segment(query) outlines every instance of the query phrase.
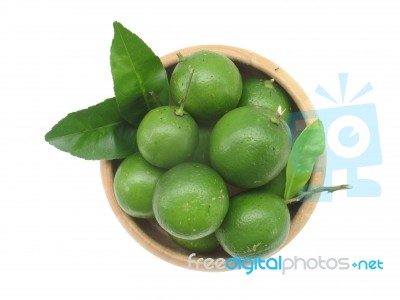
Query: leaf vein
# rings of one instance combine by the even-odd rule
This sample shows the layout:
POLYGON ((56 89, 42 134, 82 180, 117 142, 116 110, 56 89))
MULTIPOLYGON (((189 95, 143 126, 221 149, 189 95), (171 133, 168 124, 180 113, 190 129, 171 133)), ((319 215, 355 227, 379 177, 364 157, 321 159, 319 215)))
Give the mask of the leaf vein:
POLYGON ((119 35, 123 46, 125 50, 128 55, 129 60, 131 65, 134 72, 133 72, 137 81, 139 84, 142 94, 144 97, 147 108, 150 110, 147 93, 142 80, 140 76, 139 77, 138 72, 127 46, 120 30, 120 26, 116 26, 119 35))

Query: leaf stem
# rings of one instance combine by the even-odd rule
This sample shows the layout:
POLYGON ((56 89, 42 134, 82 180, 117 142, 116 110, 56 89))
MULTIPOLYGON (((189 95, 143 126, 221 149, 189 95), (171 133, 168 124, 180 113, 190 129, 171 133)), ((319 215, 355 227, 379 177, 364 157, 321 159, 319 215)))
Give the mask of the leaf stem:
POLYGON ((350 189, 352 188, 352 186, 347 184, 343 184, 343 185, 334 186, 330 187, 320 187, 313 189, 309 191, 304 192, 300 192, 297 197, 285 200, 285 204, 289 204, 300 201, 305 198, 309 197, 312 195, 319 193, 325 192, 332 193, 339 190, 350 189))
POLYGON ((156 94, 152 91, 149 92, 149 93, 152 98, 154 102, 156 107, 158 107, 162 106, 160 99, 158 98, 156 94))

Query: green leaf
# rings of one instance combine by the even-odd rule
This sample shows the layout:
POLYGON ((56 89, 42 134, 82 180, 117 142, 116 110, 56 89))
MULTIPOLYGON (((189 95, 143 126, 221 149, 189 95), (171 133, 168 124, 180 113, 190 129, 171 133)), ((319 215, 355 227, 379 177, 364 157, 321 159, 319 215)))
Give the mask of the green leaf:
POLYGON ((110 59, 111 69, 114 85, 114 90, 119 108, 121 113, 126 120, 136 127, 146 112, 160 104, 168 105, 169 93, 169 87, 167 74, 159 58, 153 52, 138 36, 134 34, 117 22, 114 22, 114 37, 112 42, 110 59))
POLYGON ((312 174, 314 166, 319 156, 324 152, 325 146, 325 136, 323 124, 320 120, 316 120, 305 128, 295 141, 291 151, 286 169, 286 181, 284 197, 285 199, 289 199, 297 195, 305 186, 312 174))
POLYGON ((96 105, 90 107, 86 109, 71 113, 57 123, 45 136, 45 140, 55 147, 78 157, 91 160, 107 160, 124 158, 130 154, 137 152, 136 137, 136 129, 123 119, 119 112, 115 98, 110 98, 96 105))

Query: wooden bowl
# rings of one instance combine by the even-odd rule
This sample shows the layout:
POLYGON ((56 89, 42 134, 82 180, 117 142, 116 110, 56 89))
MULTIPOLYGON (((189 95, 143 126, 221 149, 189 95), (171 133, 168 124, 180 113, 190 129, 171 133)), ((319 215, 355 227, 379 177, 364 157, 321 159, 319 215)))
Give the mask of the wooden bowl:
MULTIPOLYGON (((155 220, 133 218, 126 214, 119 206, 116 199, 113 188, 113 181, 118 162, 114 161, 101 161, 100 163, 102 180, 106 195, 113 211, 122 225, 133 238, 145 248, 155 255, 173 264, 186 268, 188 268, 188 257, 191 253, 182 249, 173 242, 165 231, 159 226, 155 220)), ((274 78, 287 92, 293 100, 295 109, 303 113, 306 112, 314 111, 313 105, 305 93, 295 80, 278 65, 259 55, 250 51, 229 46, 215 45, 201 45, 178 50, 161 58, 163 64, 169 74, 171 73, 174 67, 178 62, 177 52, 185 56, 200 50, 209 50, 221 53, 233 60, 240 70, 244 78, 250 76, 263 76, 274 78)), ((319 195, 314 195, 304 202, 295 203, 290 205, 291 219, 291 228, 287 239, 281 248, 288 244, 302 229, 311 216, 318 202, 319 195)), ((314 187, 322 185, 324 179, 325 167, 325 158, 323 155, 318 161, 313 174, 310 180, 310 184, 314 187)), ((222 250, 215 253, 202 255, 198 254, 192 259, 192 263, 201 257, 209 257, 215 259, 221 257, 226 259, 231 257, 222 250)), ((204 260, 199 260, 198 265, 200 270, 207 270, 218 271, 217 268, 204 267, 204 260)), ((305 118, 305 124, 310 123, 313 119, 305 118)))

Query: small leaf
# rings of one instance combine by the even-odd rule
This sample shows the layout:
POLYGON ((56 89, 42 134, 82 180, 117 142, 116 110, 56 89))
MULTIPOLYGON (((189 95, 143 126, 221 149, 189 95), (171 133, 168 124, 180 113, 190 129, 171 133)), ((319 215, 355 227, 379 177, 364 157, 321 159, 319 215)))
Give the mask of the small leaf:
POLYGON ((45 140, 55 147, 78 157, 91 160, 107 160, 123 158, 137 151, 136 138, 136 129, 124 120, 120 114, 118 108, 115 98, 110 98, 96 105, 83 110, 71 113, 57 123, 45 136, 45 140))
POLYGON ((114 83, 114 90, 119 108, 121 113, 126 120, 136 127, 146 112, 160 104, 168 105, 169 89, 167 74, 159 58, 153 52, 138 36, 134 34, 117 22, 114 22, 114 37, 112 42, 110 59, 112 76, 114 83))
POLYGON ((319 156, 324 152, 325 146, 325 135, 323 125, 320 120, 317 120, 308 125, 298 137, 293 145, 286 168, 286 181, 284 197, 285 199, 289 199, 297 195, 304 187, 310 178, 312 174, 314 166, 319 156))

